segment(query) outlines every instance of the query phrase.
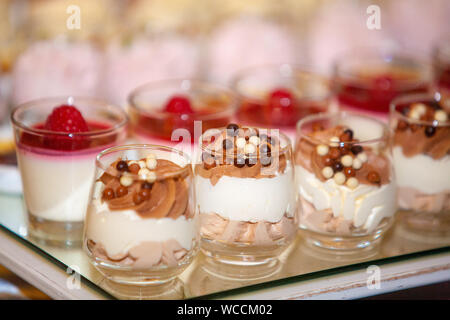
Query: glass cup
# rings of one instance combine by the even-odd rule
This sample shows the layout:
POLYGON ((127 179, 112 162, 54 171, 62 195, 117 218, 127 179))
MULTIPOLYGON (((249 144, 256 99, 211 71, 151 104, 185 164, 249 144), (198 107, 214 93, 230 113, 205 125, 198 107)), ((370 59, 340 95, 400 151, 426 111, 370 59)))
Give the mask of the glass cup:
POLYGON ((404 221, 407 228, 418 232, 422 231, 428 234, 435 233, 450 233, 450 108, 445 108, 448 104, 441 95, 436 93, 435 95, 427 94, 404 95, 394 100, 391 105, 390 126, 392 131, 393 159, 397 177, 398 191, 398 203, 401 209, 407 210, 404 221))
POLYGON ((89 192, 95 169, 95 157, 101 150, 123 142, 126 138, 128 118, 125 112, 120 108, 97 99, 76 97, 62 97, 36 100, 19 105, 12 111, 11 118, 15 136, 17 158, 22 181, 24 197, 28 213, 29 230, 32 236, 48 243, 64 245, 77 245, 81 243, 83 224, 89 197, 89 192), (88 132, 70 133, 49 131, 44 129, 46 120, 54 108, 63 105, 73 105, 79 110, 86 121, 89 128, 88 132))
POLYGON ((338 112, 310 116, 300 121, 297 126, 297 137, 295 153, 295 169, 301 206, 299 222, 308 244, 341 252, 349 252, 365 248, 373 248, 391 224, 396 210, 396 186, 389 145, 388 127, 381 122, 369 117, 348 112, 338 112))
POLYGON ((236 117, 238 121, 246 125, 250 125, 271 128, 279 128, 293 139, 295 135, 295 126, 298 120, 310 114, 327 111, 331 94, 329 80, 322 75, 288 64, 266 65, 244 69, 235 76, 232 86, 238 95, 239 105, 236 117))
POLYGON ((195 80, 163 80, 149 83, 135 89, 129 96, 129 112, 132 125, 133 136, 139 143, 149 143, 167 145, 178 148, 191 155, 193 146, 203 132, 210 128, 220 127, 228 124, 235 111, 235 97, 232 91, 219 85, 195 80))
POLYGON ((446 38, 448 39, 443 40, 441 44, 436 48, 433 57, 434 81, 435 89, 444 97, 449 100, 450 96, 450 38, 446 38))
POLYGON ((166 283, 176 278, 190 263, 198 250, 198 231, 194 203, 194 194, 192 184, 192 169, 189 156, 173 148, 153 145, 126 145, 110 148, 100 153, 96 160, 96 173, 86 217, 83 247, 95 267, 108 279, 116 283, 141 285, 166 283))
POLYGON ((408 93, 413 93, 426 92, 429 88, 431 80, 431 68, 426 64, 400 51, 384 51, 377 49, 359 49, 348 53, 337 59, 334 67, 333 90, 340 109, 345 110, 359 112, 381 118, 387 118, 389 113, 389 105, 392 99, 401 94, 408 93))
POLYGON ((196 192, 196 206, 199 210, 200 222, 201 248, 208 258, 231 265, 275 265, 278 256, 293 240, 297 231, 297 208, 291 143, 288 137, 275 129, 271 130, 251 127, 241 127, 231 123, 225 128, 211 129, 202 134, 198 161, 194 167, 196 192))

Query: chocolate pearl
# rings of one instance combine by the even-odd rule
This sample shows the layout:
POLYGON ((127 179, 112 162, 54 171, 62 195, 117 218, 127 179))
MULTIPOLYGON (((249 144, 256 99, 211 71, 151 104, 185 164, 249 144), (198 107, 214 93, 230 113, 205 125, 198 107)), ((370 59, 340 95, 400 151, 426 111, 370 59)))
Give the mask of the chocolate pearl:
POLYGON ((137 193, 133 195, 133 202, 137 205, 141 204, 145 199, 138 193, 137 193))
POLYGON ((346 129, 339 137, 340 141, 347 142, 352 140, 353 138, 353 131, 350 129, 346 129))
POLYGON ((143 184, 142 182, 141 188, 144 189, 151 190, 153 186, 153 184, 149 182, 144 182, 143 184))
POLYGON ((397 130, 402 131, 406 130, 408 128, 408 124, 407 122, 403 120, 399 120, 397 126, 397 130))
POLYGON ((262 143, 264 144, 261 144, 259 148, 260 154, 266 155, 270 157, 271 153, 271 147, 266 143, 262 143))
POLYGON ((150 190, 146 189, 141 189, 138 194, 145 200, 148 200, 150 197, 150 190))
POLYGON ((128 169, 131 173, 136 174, 139 172, 140 168, 140 166, 136 163, 131 164, 128 168, 128 169))
POLYGON ((344 169, 344 173, 346 176, 347 177, 354 177, 356 173, 354 169, 350 167, 345 167, 344 169))
POLYGON ((340 156, 341 155, 339 149, 334 147, 332 148, 330 148, 329 152, 329 156, 333 159, 338 159, 340 156))
POLYGON ((438 101, 434 100, 433 100, 428 104, 434 109, 432 110, 438 111, 436 110, 441 110, 442 108, 439 103, 438 101))
POLYGON ((350 153, 349 147, 347 145, 343 145, 345 146, 339 147, 339 151, 341 155, 342 156, 346 155, 350 153))
POLYGON ((239 156, 234 159, 234 165, 239 168, 240 168, 244 167, 246 163, 246 159, 244 157, 240 156, 239 156))
POLYGON ((115 197, 114 192, 112 188, 105 188, 103 192, 103 199, 106 200, 110 200, 114 198, 115 197))
POLYGON ((324 165, 325 166, 330 166, 330 167, 334 164, 334 160, 328 155, 327 155, 322 158, 322 162, 324 165))
POLYGON ((335 162, 332 167, 334 171, 334 172, 338 172, 343 170, 344 167, 343 167, 342 163, 338 162, 335 162))
POLYGON ((363 151, 363 147, 359 145, 355 145, 351 147, 351 152, 355 155, 356 155, 362 152, 363 151))
POLYGON ((272 159, 273 158, 269 157, 264 156, 260 158, 260 161, 261 163, 264 167, 269 166, 271 165, 272 159))
POLYGON ((226 129, 231 131, 232 130, 234 132, 238 130, 239 128, 240 127, 236 124, 232 123, 230 124, 228 124, 226 128, 226 129))
POLYGON ((380 178, 379 174, 375 171, 370 171, 367 175, 367 180, 372 183, 378 183, 380 182, 380 178))
POLYGON ((233 147, 233 142, 229 139, 224 139, 223 142, 223 149, 227 150, 231 150, 233 147))
POLYGON ((122 186, 121 186, 116 189, 116 193, 117 197, 121 197, 127 195, 128 193, 128 189, 126 187, 122 186))
POLYGON ((128 165, 126 161, 125 161, 122 160, 117 163, 116 168, 117 170, 122 172, 127 171, 128 171, 128 165))
POLYGON ((427 137, 431 137, 435 134, 436 130, 436 128, 432 126, 427 126, 425 129, 425 134, 427 137))

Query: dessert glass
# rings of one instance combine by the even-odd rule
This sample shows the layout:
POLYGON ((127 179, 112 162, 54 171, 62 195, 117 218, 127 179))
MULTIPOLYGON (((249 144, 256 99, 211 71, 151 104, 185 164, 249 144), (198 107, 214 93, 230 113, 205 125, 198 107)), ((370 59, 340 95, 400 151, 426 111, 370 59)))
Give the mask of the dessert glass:
POLYGON ((300 214, 300 227, 304 232, 308 244, 343 252, 350 252, 364 248, 372 248, 392 223, 393 216, 396 211, 396 188, 390 151, 387 126, 381 122, 372 118, 348 112, 340 112, 308 116, 297 124, 297 137, 295 155, 295 168, 301 207, 300 214))
POLYGON ((450 39, 446 39, 441 45, 436 48, 433 58, 434 78, 435 89, 445 98, 450 98, 450 39))
POLYGON ((287 64, 280 65, 267 65, 245 69, 238 73, 233 81, 233 89, 238 93, 239 107, 236 115, 238 122, 248 125, 280 129, 291 138, 295 139, 295 126, 298 120, 310 114, 327 111, 331 92, 328 79, 318 74, 287 64))
POLYGON ((142 285, 165 283, 173 279, 187 267, 198 250, 198 234, 194 203, 194 194, 192 184, 192 169, 189 157, 180 151, 167 147, 152 145, 125 145, 108 149, 98 154, 96 162, 96 176, 86 217, 83 247, 95 267, 110 280, 117 283, 142 285))
POLYGON ((400 96, 391 103, 390 125, 392 132, 393 157, 398 187, 398 203, 400 208, 407 210, 407 214, 403 216, 406 228, 419 232, 434 233, 450 233, 450 108, 444 108, 449 104, 444 102, 444 97, 437 93, 434 96, 430 94, 420 94, 400 96))
POLYGON ((233 115, 235 108, 235 98, 233 93, 228 89, 222 86, 194 80, 165 80, 152 82, 137 88, 129 96, 129 112, 134 138, 141 143, 149 143, 167 145, 181 149, 188 154, 192 154, 192 147, 198 140, 201 134, 208 129, 225 126, 233 115))
POLYGON ((392 99, 401 94, 426 92, 429 88, 431 77, 431 67, 401 52, 385 52, 375 49, 373 50, 356 50, 345 55, 337 59, 334 67, 333 88, 339 108, 343 110, 355 111, 381 118, 387 118, 389 113, 389 105, 392 99))
POLYGON ((267 265, 277 261, 277 257, 291 242, 297 233, 297 208, 291 143, 288 137, 276 130, 260 129, 252 127, 239 127, 233 123, 224 128, 207 130, 201 137, 201 150, 198 161, 195 165, 196 206, 199 210, 201 245, 202 251, 213 260, 233 265, 267 265))
POLYGON ((88 202, 91 184, 95 169, 95 157, 101 150, 123 142, 126 138, 128 118, 125 112, 120 108, 97 99, 76 97, 63 97, 59 98, 48 98, 31 101, 20 105, 13 110, 11 116, 15 137, 17 158, 22 181, 24 197, 28 214, 29 230, 32 236, 40 240, 57 245, 80 245, 82 236, 83 224, 88 202), (89 128, 88 132, 73 133, 55 132, 43 129, 47 117, 57 105, 68 105, 75 106, 85 118, 89 128))

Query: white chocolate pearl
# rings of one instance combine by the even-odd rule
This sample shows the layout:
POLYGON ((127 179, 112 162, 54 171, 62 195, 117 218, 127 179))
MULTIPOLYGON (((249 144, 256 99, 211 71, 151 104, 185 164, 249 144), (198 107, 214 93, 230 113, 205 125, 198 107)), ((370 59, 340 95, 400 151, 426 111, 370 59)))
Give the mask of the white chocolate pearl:
POLYGON ((150 183, 152 183, 156 181, 156 173, 152 171, 150 171, 147 175, 146 181, 150 183))
POLYGON ((156 155, 154 153, 150 153, 148 154, 147 154, 146 158, 149 159, 156 159, 156 155))
POLYGON ((410 118, 414 120, 419 120, 421 116, 421 115, 416 109, 412 109, 409 113, 409 118, 410 118))
POLYGON ((131 176, 127 175, 122 175, 120 179, 120 183, 121 185, 126 187, 130 186, 133 182, 133 180, 131 176))
POLYGON ((255 145, 254 145, 250 143, 246 144, 244 148, 244 152, 247 154, 251 154, 255 152, 256 150, 256 149, 255 145))
POLYGON ((420 116, 426 113, 426 105, 425 105, 422 103, 416 103, 412 105, 412 110, 415 110, 419 115, 420 116))
POLYGON ((317 153, 321 156, 322 156, 326 155, 329 151, 329 147, 326 145, 320 144, 322 145, 318 145, 316 148, 317 153))
POLYGON ((141 169, 142 168, 146 168, 146 162, 142 160, 138 161, 138 163, 141 169))
POLYGON ((366 153, 362 152, 358 154, 357 158, 363 163, 365 163, 368 159, 366 153))
POLYGON ((361 168, 362 167, 362 163, 360 159, 357 158, 353 160, 352 167, 357 170, 361 168))
POLYGON ((344 183, 346 179, 345 174, 341 172, 337 172, 334 176, 334 180, 336 184, 340 185, 344 184, 344 183))
POLYGON ((239 137, 238 139, 237 137, 236 144, 237 148, 244 148, 246 146, 246 142, 245 138, 239 137))
POLYGON ((146 168, 141 168, 138 172, 139 177, 144 180, 146 180, 148 175, 149 175, 150 172, 151 171, 146 168))
POLYGON ((353 189, 357 187, 359 184, 358 180, 354 177, 350 177, 346 182, 346 184, 349 188, 353 189))
POLYGON ((447 121, 448 117, 445 111, 441 110, 439 110, 435 112, 434 117, 435 120, 444 122, 447 121))
POLYGON ((152 170, 156 168, 157 164, 157 160, 154 158, 147 158, 146 160, 146 164, 147 168, 152 170))
POLYGON ((322 169, 322 175, 327 179, 331 178, 333 176, 333 172, 334 173, 332 168, 328 166, 322 169))
POLYGON ((340 140, 339 137, 333 136, 335 137, 331 137, 330 140, 330 146, 334 147, 338 147, 339 145, 340 140))
POLYGON ((346 155, 341 158, 341 162, 343 166, 348 167, 352 166, 353 162, 353 160, 352 156, 348 155, 346 155))
POLYGON ((252 136, 249 138, 249 142, 256 146, 258 146, 260 143, 260 138, 257 136, 252 136))

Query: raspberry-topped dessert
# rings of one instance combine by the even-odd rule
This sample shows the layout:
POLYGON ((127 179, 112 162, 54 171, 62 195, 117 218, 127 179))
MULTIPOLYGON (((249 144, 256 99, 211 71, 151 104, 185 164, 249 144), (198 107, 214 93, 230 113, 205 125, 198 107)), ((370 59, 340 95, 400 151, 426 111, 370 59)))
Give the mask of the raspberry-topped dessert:
POLYGON ((87 215, 84 241, 85 249, 95 266, 111 280, 133 283, 148 282, 160 282, 169 280, 178 274, 189 264, 197 250, 197 232, 191 184, 192 178, 192 170, 189 159, 182 153, 174 149, 163 147, 140 145, 129 145, 112 148, 104 151, 97 158, 97 175, 87 215))
POLYGON ((126 137, 126 126, 128 119, 124 111, 119 108, 95 99, 70 97, 68 98, 52 98, 33 101, 18 106, 12 113, 11 119, 14 127, 18 162, 22 180, 25 201, 29 215, 29 222, 33 235, 46 240, 71 244, 81 240, 82 223, 86 211, 90 187, 94 174, 95 157, 100 151, 123 141, 126 137))
POLYGON ((355 249, 371 245, 389 225, 396 210, 395 185, 389 151, 387 128, 380 122, 361 116, 344 113, 326 114, 306 118, 298 123, 298 136, 295 154, 296 175, 302 208, 300 216, 300 227, 309 231, 311 243, 319 246, 336 249, 355 249))
POLYGON ((411 214, 410 222, 420 229, 449 229, 450 223, 448 216, 450 212, 450 109, 446 108, 445 99, 435 100, 433 95, 406 95, 393 101, 391 108, 391 117, 390 121, 393 132, 393 156, 399 190, 398 195, 399 207, 415 211, 416 215, 411 214))
POLYGON ((297 210, 291 147, 289 139, 278 131, 230 124, 226 128, 209 130, 201 137, 201 158, 194 168, 197 206, 200 212, 202 249, 207 255, 224 262, 254 264, 264 263, 274 258, 289 244, 296 234, 297 225, 296 210, 297 210))
POLYGON ((251 68, 241 71, 236 77, 234 81, 234 88, 239 95, 240 101, 240 105, 237 113, 237 117, 239 121, 245 124, 273 128, 279 128, 294 139, 295 135, 295 126, 298 120, 308 115, 326 111, 328 105, 330 93, 328 80, 320 75, 309 72, 296 69, 289 65, 285 64, 277 66, 264 66, 251 68))
POLYGON ((401 94, 410 93, 425 93, 429 88, 431 75, 431 71, 428 66, 417 61, 410 57, 395 53, 393 54, 359 52, 354 52, 337 61, 335 68, 334 81, 336 96, 340 109, 363 112, 376 117, 386 118, 388 114, 390 101, 401 94))
POLYGON ((234 112, 235 99, 232 92, 223 87, 198 81, 186 80, 169 80, 146 84, 136 89, 129 95, 129 109, 134 137, 140 142, 176 146, 191 155, 192 145, 198 141, 198 137, 206 130, 210 128, 225 126, 229 121, 234 112))

